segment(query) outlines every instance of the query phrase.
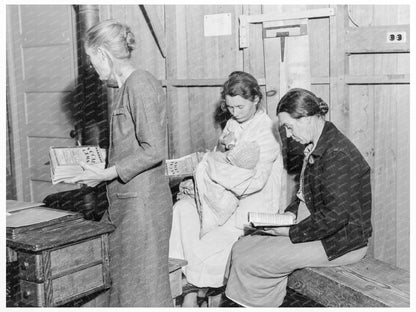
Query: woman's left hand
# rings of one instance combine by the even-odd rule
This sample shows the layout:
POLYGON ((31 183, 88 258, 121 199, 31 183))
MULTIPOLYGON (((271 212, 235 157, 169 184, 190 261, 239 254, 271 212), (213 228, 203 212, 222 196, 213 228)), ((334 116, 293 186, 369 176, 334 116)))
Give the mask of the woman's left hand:
POLYGON ((81 167, 84 169, 83 173, 71 179, 65 180, 65 182, 70 183, 80 183, 85 184, 88 186, 93 187, 97 186, 100 182, 111 180, 118 176, 114 167, 106 169, 102 169, 95 166, 90 165, 83 162, 80 162, 81 167))
POLYGON ((270 235, 279 236, 289 236, 289 231, 290 227, 288 226, 284 226, 280 227, 264 227, 264 229, 263 229, 265 233, 269 233, 270 235))

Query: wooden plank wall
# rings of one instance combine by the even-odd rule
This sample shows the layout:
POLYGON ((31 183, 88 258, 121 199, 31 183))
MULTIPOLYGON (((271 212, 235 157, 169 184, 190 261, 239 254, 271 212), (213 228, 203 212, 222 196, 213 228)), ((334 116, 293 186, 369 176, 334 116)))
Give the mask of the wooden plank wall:
MULTIPOLYGON (((367 83, 348 85, 349 119, 349 136, 358 147, 372 167, 373 211, 373 223, 374 229, 373 244, 374 257, 408 270, 410 269, 409 251, 410 247, 410 231, 409 227, 410 209, 410 172, 410 130, 409 115, 410 111, 409 84, 404 83, 376 84, 378 77, 385 75, 409 75, 410 66, 409 53, 372 53, 370 54, 351 54, 347 61, 348 66, 347 71, 348 75, 365 77, 367 83)), ((410 10, 408 6, 385 5, 381 6, 348 6, 350 18, 349 27, 356 29, 367 27, 410 24, 409 14, 410 10)))
MULTIPOLYGON (((157 78, 162 80, 165 79, 165 61, 158 48, 141 10, 139 5, 102 5, 99 7, 100 17, 101 20, 108 19, 115 19, 121 22, 128 24, 132 30, 136 38, 136 49, 132 56, 134 61, 137 66, 150 72, 157 78)), ((152 6, 160 19, 162 25, 164 25, 164 5, 158 5, 156 6, 152 6)))
POLYGON ((238 22, 236 17, 241 13, 241 6, 212 6, 208 5, 192 6, 178 6, 166 6, 167 66, 166 76, 168 87, 168 96, 171 107, 169 118, 170 132, 170 155, 174 157, 184 155, 197 150, 212 149, 216 144, 216 140, 220 131, 220 126, 215 120, 214 116, 220 97, 220 84, 225 81, 230 72, 242 69, 242 62, 241 53, 238 49, 238 22), (232 35, 223 36, 204 37, 204 15, 231 13, 232 17, 232 35), (211 79, 219 82, 206 82, 206 86, 186 86, 186 84, 198 79, 199 84, 211 79), (178 80, 183 83, 184 87, 174 87, 168 82, 178 80))
MULTIPOLYGON (((409 74, 409 54, 344 54, 348 45, 346 31, 372 26, 409 24, 409 8, 404 6, 357 5, 353 6, 334 6, 337 15, 331 17, 310 19, 308 29, 310 48, 312 91, 328 102, 331 109, 329 117, 358 147, 372 167, 373 207, 374 232, 371 252, 377 258, 408 270, 409 266, 409 120, 409 85, 405 83, 374 84, 381 75, 409 74), (362 83, 347 84, 348 80, 357 76, 361 77, 362 83)), ((100 6, 101 18, 116 18, 131 25, 138 41, 138 50, 134 56, 138 66, 147 69, 164 82, 168 98, 169 148, 169 157, 178 157, 194 151, 212 148, 221 129, 213 117, 219 98, 220 86, 230 72, 237 70, 246 70, 262 81, 273 79, 273 71, 265 68, 264 46, 261 37, 261 24, 250 24, 250 48, 241 50, 238 45, 238 18, 240 14, 254 15, 263 13, 299 11, 329 7, 328 5, 276 5, 272 6, 252 5, 164 5, 152 6, 166 32, 166 58, 162 57, 139 6, 100 6), (204 37, 204 15, 231 12, 233 32, 231 36, 204 37)), ((274 108, 279 98, 279 94, 267 100, 274 108)))

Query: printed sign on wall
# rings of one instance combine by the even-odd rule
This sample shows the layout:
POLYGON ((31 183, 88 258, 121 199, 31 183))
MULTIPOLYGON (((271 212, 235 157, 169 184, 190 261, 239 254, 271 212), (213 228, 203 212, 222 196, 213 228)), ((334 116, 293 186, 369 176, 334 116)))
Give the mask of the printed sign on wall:
POLYGON ((231 13, 224 13, 222 14, 205 15, 204 18, 204 35, 205 37, 212 36, 220 36, 231 35, 232 33, 232 28, 231 13))

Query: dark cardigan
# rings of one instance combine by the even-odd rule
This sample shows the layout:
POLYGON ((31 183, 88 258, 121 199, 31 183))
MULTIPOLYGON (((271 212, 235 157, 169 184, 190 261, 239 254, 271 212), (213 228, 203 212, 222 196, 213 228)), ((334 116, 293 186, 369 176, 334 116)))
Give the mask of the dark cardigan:
MULTIPOLYGON (((321 240, 329 260, 332 260, 349 252, 367 245, 368 239, 372 234, 371 217, 371 198, 370 167, 353 143, 335 127, 332 123, 327 121, 316 146, 310 157, 305 170, 304 187, 304 196, 306 205, 311 215, 289 229, 289 237, 293 243, 321 240)), ((285 210, 297 214, 299 199, 295 199, 285 210)))

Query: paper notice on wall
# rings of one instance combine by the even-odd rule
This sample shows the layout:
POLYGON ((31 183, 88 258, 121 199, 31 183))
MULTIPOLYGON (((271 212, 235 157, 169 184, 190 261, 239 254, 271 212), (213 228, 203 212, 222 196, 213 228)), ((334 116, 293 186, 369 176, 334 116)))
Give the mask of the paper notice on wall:
POLYGON ((231 13, 224 13, 222 14, 205 15, 204 18, 204 35, 205 37, 214 36, 220 36, 231 35, 232 33, 232 26, 231 13))

